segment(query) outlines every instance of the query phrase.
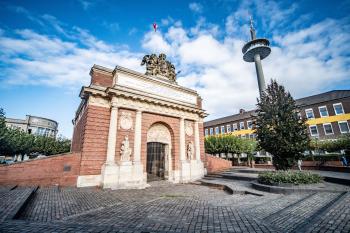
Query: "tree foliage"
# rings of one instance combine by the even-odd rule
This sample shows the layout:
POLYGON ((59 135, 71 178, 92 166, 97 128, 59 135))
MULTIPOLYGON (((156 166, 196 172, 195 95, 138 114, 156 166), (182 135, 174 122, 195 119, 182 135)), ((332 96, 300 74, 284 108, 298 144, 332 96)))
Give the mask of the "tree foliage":
POLYGON ((272 81, 265 92, 262 93, 261 98, 258 102, 257 115, 255 124, 259 146, 274 156, 273 163, 277 170, 285 170, 290 168, 295 164, 296 160, 302 157, 302 153, 308 148, 309 140, 307 132, 307 128, 305 123, 306 119, 302 119, 299 117, 300 111, 290 93, 285 91, 284 87, 280 85, 275 81, 272 81))
POLYGON ((226 135, 210 136, 205 137, 205 149, 206 153, 211 154, 219 154, 223 153, 227 155, 228 153, 237 154, 245 153, 249 155, 252 155, 256 150, 257 144, 255 140, 251 139, 240 138, 236 136, 229 134, 226 135))
POLYGON ((344 150, 349 153, 350 149, 350 134, 347 135, 343 136, 335 140, 322 140, 322 141, 315 139, 311 140, 309 145, 309 149, 312 150, 320 150, 326 152, 334 152, 342 150, 344 150))
POLYGON ((0 108, 0 155, 12 156, 16 155, 20 155, 37 153, 45 155, 50 155, 69 152, 70 148, 71 141, 69 139, 65 139, 61 137, 56 138, 40 136, 36 136, 22 131, 18 129, 13 129, 6 127, 5 120, 5 114, 2 108, 0 108))

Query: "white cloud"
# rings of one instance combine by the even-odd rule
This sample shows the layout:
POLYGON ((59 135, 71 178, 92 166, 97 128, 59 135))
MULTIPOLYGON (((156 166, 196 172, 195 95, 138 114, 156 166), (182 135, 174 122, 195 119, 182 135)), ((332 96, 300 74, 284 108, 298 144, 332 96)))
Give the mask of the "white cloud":
POLYGON ((152 53, 164 53, 169 54, 171 51, 171 47, 163 37, 163 36, 159 31, 155 32, 152 31, 145 34, 142 44, 142 47, 152 53))
POLYGON ((189 4, 189 9, 194 12, 197 13, 202 13, 203 9, 203 7, 200 3, 194 2, 193 2, 189 4))
POLYGON ((4 84, 27 85, 72 86, 74 87, 89 84, 89 70, 93 64, 98 64, 112 68, 117 64, 122 66, 141 71, 140 62, 142 55, 120 50, 116 47, 111 46, 99 41, 84 30, 80 30, 81 42, 87 48, 82 48, 77 43, 69 42, 65 42, 58 38, 39 34, 29 30, 18 30, 17 34, 19 38, 8 37, 4 35, 0 36, 0 51, 1 60, 7 62, 7 67, 3 71, 1 79, 4 84))

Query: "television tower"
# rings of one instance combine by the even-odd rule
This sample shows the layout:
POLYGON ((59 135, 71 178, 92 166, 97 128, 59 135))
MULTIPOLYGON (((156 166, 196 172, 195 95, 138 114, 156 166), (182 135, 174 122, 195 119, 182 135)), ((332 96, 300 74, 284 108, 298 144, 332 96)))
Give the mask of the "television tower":
POLYGON ((270 43, 268 39, 262 38, 256 38, 256 34, 255 30, 253 26, 253 21, 251 16, 250 21, 250 27, 251 41, 250 41, 244 45, 242 49, 243 57, 244 61, 249 62, 255 62, 255 66, 257 75, 259 89, 260 95, 261 97, 262 92, 266 89, 263 71, 261 63, 261 59, 262 60, 268 56, 271 52, 271 48, 269 47, 270 43))

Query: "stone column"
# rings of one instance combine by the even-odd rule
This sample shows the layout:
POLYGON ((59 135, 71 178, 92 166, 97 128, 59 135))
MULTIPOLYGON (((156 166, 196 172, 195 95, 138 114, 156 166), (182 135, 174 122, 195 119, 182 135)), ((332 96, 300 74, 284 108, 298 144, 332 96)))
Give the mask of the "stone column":
POLYGON ((179 137, 180 143, 179 141, 180 149, 180 160, 182 161, 186 160, 186 156, 185 139, 185 120, 182 116, 180 119, 180 127, 179 129, 180 133, 179 137))
POLYGON ((199 161, 200 161, 200 143, 199 126, 199 122, 197 121, 195 121, 194 128, 195 144, 195 148, 196 160, 199 161))
POLYGON ((141 159, 141 135, 142 117, 142 112, 139 110, 136 111, 135 128, 134 145, 134 155, 133 160, 134 164, 136 164, 140 163, 141 159))
POLYGON ((107 155, 106 164, 115 164, 115 151, 116 145, 117 129, 118 111, 117 104, 114 102, 112 102, 111 112, 109 129, 108 138, 107 151, 107 155))

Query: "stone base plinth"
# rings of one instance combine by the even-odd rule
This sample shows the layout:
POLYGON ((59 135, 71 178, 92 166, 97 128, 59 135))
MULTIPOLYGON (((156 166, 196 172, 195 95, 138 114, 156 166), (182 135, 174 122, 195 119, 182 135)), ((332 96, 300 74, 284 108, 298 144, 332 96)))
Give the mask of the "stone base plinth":
POLYGON ((141 163, 123 162, 117 166, 116 164, 112 165, 107 165, 107 164, 102 167, 102 176, 101 185, 103 188, 120 189, 140 189, 144 188, 148 186, 146 182, 145 176, 143 170, 143 166, 141 163))

